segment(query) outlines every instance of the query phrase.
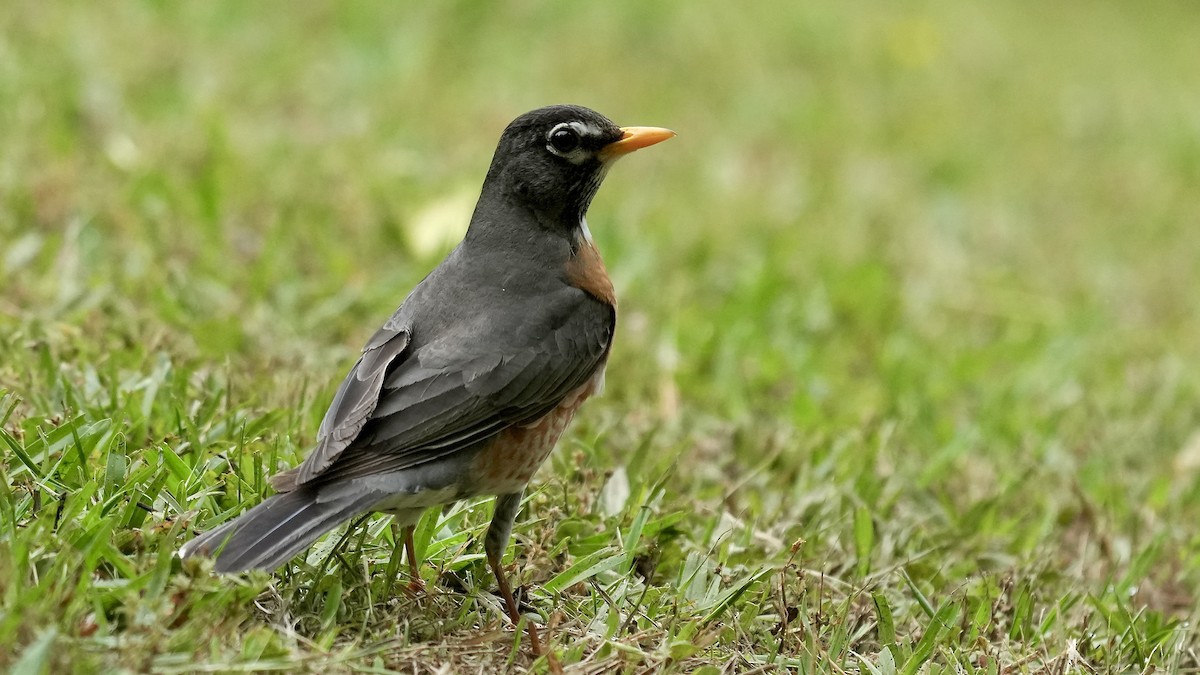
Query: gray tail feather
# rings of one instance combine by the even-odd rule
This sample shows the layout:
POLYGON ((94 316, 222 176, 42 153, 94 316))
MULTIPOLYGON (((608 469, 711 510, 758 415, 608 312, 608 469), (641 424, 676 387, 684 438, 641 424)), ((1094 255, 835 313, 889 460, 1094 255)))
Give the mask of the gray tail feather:
POLYGON ((255 569, 270 570, 277 568, 313 543, 317 538, 370 507, 378 495, 359 495, 324 501, 318 500, 318 488, 307 486, 293 491, 272 496, 233 520, 188 542, 180 551, 180 558, 216 555, 215 571, 225 573, 255 569))

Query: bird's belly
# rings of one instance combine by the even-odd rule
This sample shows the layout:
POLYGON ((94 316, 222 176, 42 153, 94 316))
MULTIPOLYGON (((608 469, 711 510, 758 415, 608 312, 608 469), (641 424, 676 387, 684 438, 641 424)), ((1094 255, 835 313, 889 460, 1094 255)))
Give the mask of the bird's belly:
POLYGON ((603 366, 587 383, 572 392, 551 412, 529 424, 511 427, 500 433, 476 456, 472 473, 475 480, 475 493, 480 494, 508 494, 518 492, 524 488, 553 449, 578 409, 586 399, 603 388, 603 366))
POLYGON ((399 515, 408 512, 420 512, 427 508, 438 506, 456 501, 459 497, 458 487, 452 486, 447 488, 435 489, 426 489, 392 494, 373 505, 371 510, 399 515))

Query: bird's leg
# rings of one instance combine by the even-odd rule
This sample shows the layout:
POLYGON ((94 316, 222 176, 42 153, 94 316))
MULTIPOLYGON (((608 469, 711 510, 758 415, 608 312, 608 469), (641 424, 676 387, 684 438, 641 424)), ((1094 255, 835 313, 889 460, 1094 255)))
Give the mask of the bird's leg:
MULTIPOLYGON (((486 533, 485 550, 489 564, 496 579, 510 618, 515 626, 519 625, 521 615, 502 565, 501 559, 510 537, 515 518, 519 510, 523 492, 500 495, 496 500, 493 518, 486 533)), ((543 651, 536 627, 532 621, 527 623, 532 652, 536 656, 542 655, 543 651)))
POLYGON ((415 524, 404 525, 403 522, 407 520, 401 512, 393 513, 392 527, 394 540, 398 543, 403 537, 403 544, 408 564, 410 578, 407 587, 410 593, 415 594, 424 591, 425 587, 420 575, 419 564, 415 552, 415 544, 414 540, 415 524))
POLYGON ((415 528, 415 524, 404 527, 404 542, 406 557, 408 562, 410 578, 409 585, 409 590, 415 593, 424 591, 425 587, 422 579, 420 575, 419 562, 416 555, 414 538, 415 528))

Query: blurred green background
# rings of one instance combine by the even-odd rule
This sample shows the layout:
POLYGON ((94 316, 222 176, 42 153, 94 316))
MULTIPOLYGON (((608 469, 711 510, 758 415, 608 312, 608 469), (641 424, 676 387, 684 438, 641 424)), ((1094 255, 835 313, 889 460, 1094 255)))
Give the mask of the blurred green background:
MULTIPOLYGON (((624 125, 670 126, 679 138, 626 160, 609 176, 588 217, 621 297, 621 319, 605 397, 592 401, 542 478, 558 507, 536 501, 517 530, 562 541, 573 517, 597 533, 624 530, 634 510, 597 511, 606 472, 627 473, 635 492, 665 476, 655 514, 687 514, 649 547, 661 552, 658 575, 671 578, 695 555, 725 590, 752 581, 723 611, 736 618, 696 653, 671 652, 687 619, 657 620, 610 655, 620 667, 686 668, 698 663, 862 665, 917 654, 933 609, 954 604, 964 629, 937 634, 933 667, 1006 663, 1053 668, 1074 644, 1086 664, 1194 665, 1200 506, 1200 9, 1190 3, 964 3, 933 0, 901 3, 432 3, 10 3, 0 17, 0 374, 5 451, 0 636, 37 668, 110 659, 115 639, 140 635, 144 669, 167 669, 181 653, 216 662, 304 664, 355 636, 357 611, 379 600, 353 597, 305 632, 316 645, 264 628, 264 647, 246 647, 245 625, 269 626, 241 596, 212 600, 187 587, 160 612, 221 613, 229 625, 142 625, 127 616, 150 576, 162 591, 174 546, 265 489, 261 477, 303 456, 335 385, 367 337, 462 233, 500 130, 518 113, 553 102, 587 104, 624 125), (783 620, 791 605, 801 617, 835 616, 797 633, 783 620), (818 589, 795 566, 845 581, 843 590, 818 589), (894 613, 899 636, 887 637, 876 594, 894 613), (147 516, 119 506, 141 500, 147 516)), ((566 614, 564 634, 581 631, 597 610, 582 601, 566 614)), ((280 581, 285 590, 314 582, 301 574, 280 581)), ((543 583, 555 570, 532 571, 526 581, 543 583)))

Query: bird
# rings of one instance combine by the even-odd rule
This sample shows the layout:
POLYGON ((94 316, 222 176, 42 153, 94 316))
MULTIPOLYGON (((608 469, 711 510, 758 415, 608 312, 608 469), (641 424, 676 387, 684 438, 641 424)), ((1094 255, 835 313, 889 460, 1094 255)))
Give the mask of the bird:
MULTIPOLYGON (((269 478, 276 492, 239 516, 189 541, 179 551, 180 558, 213 557, 213 570, 220 573, 277 569, 333 528, 372 511, 393 515, 395 531, 403 533, 411 589, 422 589, 412 534, 423 511, 480 495, 497 497, 484 542, 486 557, 513 625, 519 626, 520 612, 501 562, 527 486, 585 400, 601 390, 616 327, 617 303, 614 287, 586 222, 587 211, 609 168, 620 157, 676 136, 674 131, 657 127, 620 127, 600 113, 578 105, 552 105, 521 114, 503 129, 463 240, 408 295, 390 318, 368 339, 358 359, 339 386, 319 428, 314 447, 302 462, 269 478)), ((543 653, 533 622, 527 624, 533 654, 543 653)))

